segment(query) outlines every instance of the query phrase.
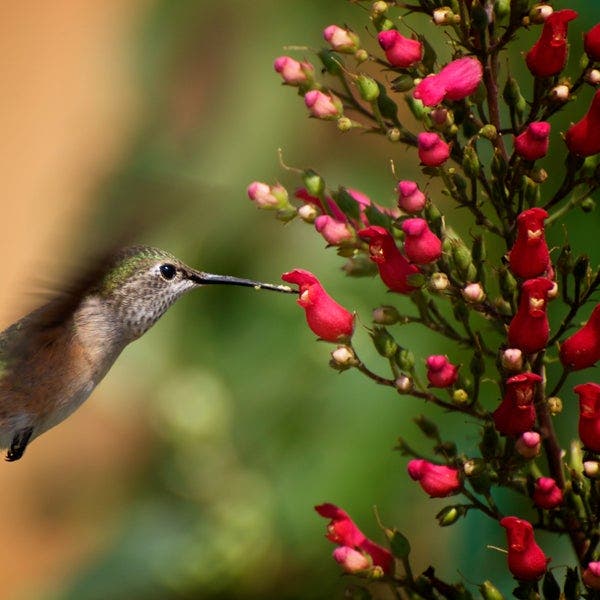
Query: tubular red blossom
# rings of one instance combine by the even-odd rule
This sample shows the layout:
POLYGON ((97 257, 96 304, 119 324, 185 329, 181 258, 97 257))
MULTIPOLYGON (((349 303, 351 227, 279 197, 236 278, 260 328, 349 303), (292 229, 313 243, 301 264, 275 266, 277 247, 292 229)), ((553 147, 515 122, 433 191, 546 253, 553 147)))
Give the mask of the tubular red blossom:
POLYGON ((549 145, 549 136, 551 127, 550 123, 543 121, 533 122, 519 135, 514 139, 515 150, 518 155, 528 161, 534 161, 543 157, 547 154, 549 145))
POLYGON ((569 9, 564 9, 552 13, 544 23, 541 36, 526 56, 526 63, 531 73, 537 77, 548 77, 556 75, 563 69, 566 63, 568 46, 566 40, 568 23, 579 15, 576 11, 569 9))
POLYGON ((398 182, 397 191, 399 195, 398 200, 398 205, 401 210, 408 213, 418 213, 425 207, 426 201, 426 196, 419 188, 417 182, 406 180, 398 182))
POLYGON ((344 341, 351 337, 354 329, 354 315, 336 302, 329 296, 315 276, 308 271, 299 269, 282 274, 282 279, 289 283, 293 283, 299 286, 300 295, 297 303, 305 309, 307 323, 312 331, 321 339, 332 342, 344 341))
POLYGON ((518 309, 509 326, 508 339, 510 346, 521 349, 526 354, 533 354, 543 349, 548 341, 549 331, 549 325, 546 310, 548 292, 553 288, 552 282, 545 278, 528 279, 522 284, 520 301, 518 309))
POLYGON ((327 539, 341 546, 346 546, 355 550, 363 551, 371 557, 373 564, 381 567, 385 573, 390 573, 393 567, 393 558, 389 551, 366 537, 360 530, 345 511, 335 505, 328 503, 315 506, 315 510, 322 516, 331 520, 328 527, 327 539))
POLYGON ((544 274, 547 270, 550 263, 550 257, 544 234, 544 221, 549 215, 543 208, 535 207, 520 213, 517 219, 517 238, 509 254, 509 262, 511 271, 517 276, 526 279, 534 278, 544 274))
POLYGON ((335 25, 330 25, 324 29, 323 34, 324 39, 331 45, 332 49, 338 52, 353 53, 359 48, 360 44, 359 37, 353 32, 335 25))
POLYGON ((381 31, 378 35, 378 42, 385 53, 388 61, 392 66, 400 68, 407 68, 420 61, 423 54, 423 47, 420 41, 405 37, 396 30, 392 29, 391 30, 381 31))
POLYGON ((314 220, 315 228, 329 244, 334 246, 353 239, 353 232, 348 225, 346 221, 340 221, 328 215, 320 215, 314 220))
POLYGON ((585 585, 589 588, 595 590, 600 590, 600 562, 596 561, 594 562, 590 562, 585 569, 582 574, 582 580, 585 585))
POLYGON ((457 101, 470 96, 477 88, 483 76, 483 69, 479 60, 469 57, 464 57, 451 62, 447 65, 437 74, 424 78, 416 87, 413 93, 414 97, 421 100, 425 106, 434 106, 446 99, 457 101))
POLYGON ((593 27, 585 34, 584 41, 584 49, 587 55, 591 60, 596 62, 600 61, 600 22, 593 27))
POLYGON ((312 64, 308 62, 300 62, 288 56, 280 56, 274 62, 274 68, 281 76, 284 82, 289 85, 298 85, 312 81, 314 74, 314 68, 312 64))
POLYGON ((565 134, 565 141, 571 153, 585 157, 600 153, 600 90, 597 90, 594 96, 590 107, 587 113, 581 120, 570 127, 565 134))
POLYGON ((540 579, 546 571, 548 560, 540 547, 536 544, 532 526, 528 521, 512 516, 507 516, 500 521, 500 525, 506 529, 508 545, 508 567, 514 577, 522 581, 534 581, 540 579))
POLYGON ((304 96, 305 104, 309 110, 312 116, 322 119, 336 119, 342 116, 343 112, 343 108, 341 100, 331 92, 325 93, 318 90, 309 90, 304 96))
POLYGON ((587 323, 579 330, 561 344, 560 351, 560 360, 565 367, 575 371, 593 366, 600 358, 600 303, 594 309, 587 323))
POLYGON ((433 167, 439 166, 445 162, 450 156, 450 147, 438 134, 431 132, 424 132, 419 134, 417 139, 418 149, 418 155, 423 165, 433 167))
POLYGON ((435 261, 441 256, 442 250, 442 242, 429 228, 426 220, 419 218, 411 218, 405 220, 402 224, 402 229, 406 235, 404 243, 404 250, 410 261, 419 264, 427 264, 435 261))
POLYGON ((559 506, 563 503, 563 494, 561 490, 557 485, 555 480, 549 477, 541 477, 536 480, 533 496, 533 503, 539 508, 550 510, 559 506))
POLYGON ((409 476, 414 480, 419 482, 422 488, 430 497, 437 498, 445 497, 456 493, 460 490, 461 486, 458 470, 447 466, 437 465, 423 459, 414 459, 408 462, 407 468, 409 476))
POLYGON ((413 265, 402 255, 390 233, 381 226, 371 226, 357 232, 360 237, 368 242, 371 260, 377 264, 380 276, 385 285, 392 291, 406 294, 418 289, 407 281, 410 276, 420 272, 417 266, 413 265))
POLYGON ((531 430, 535 423, 536 415, 534 405, 536 386, 542 379, 539 375, 531 373, 523 373, 507 379, 503 400, 493 413, 495 427, 502 435, 511 436, 517 436, 531 430))
POLYGON ((595 452, 600 452, 600 385, 591 382, 578 385, 573 388, 579 397, 579 402, 580 410, 578 426, 579 436, 585 447, 595 452))
POLYGON ((450 363, 447 357, 443 355, 431 355, 426 359, 427 379, 432 387, 445 388, 452 386, 456 381, 458 377, 458 371, 459 367, 450 363))

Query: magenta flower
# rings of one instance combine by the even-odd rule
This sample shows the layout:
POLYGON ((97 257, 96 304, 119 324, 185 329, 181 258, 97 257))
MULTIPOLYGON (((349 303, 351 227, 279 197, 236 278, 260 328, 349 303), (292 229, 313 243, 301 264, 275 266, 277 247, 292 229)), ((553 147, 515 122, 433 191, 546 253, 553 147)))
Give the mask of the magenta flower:
POLYGON ((349 226, 346 221, 340 221, 328 215, 320 215, 314 220, 315 228, 331 246, 335 246, 349 240, 353 239, 354 235, 352 230, 349 226))
POLYGON ((447 357, 443 355, 431 355, 426 359, 427 379, 432 387, 445 388, 452 386, 456 381, 458 377, 458 371, 459 367, 450 363, 447 357))
POLYGON ((429 228, 426 220, 419 218, 410 218, 402 222, 402 229, 406 235, 404 243, 404 251, 411 262, 418 264, 427 264, 435 261, 441 256, 442 250, 442 242, 429 228))
POLYGON ((441 166, 450 156, 450 147, 438 134, 431 132, 424 132, 419 134, 417 139, 418 147, 418 155, 423 165, 433 167, 441 166))
POLYGON ((420 100, 427 106, 434 106, 446 99, 455 101, 463 99, 474 93, 482 79, 483 69, 479 60, 469 57, 464 57, 451 62, 438 73, 424 78, 416 87, 413 93, 414 97, 420 100))
POLYGON ((582 574, 582 580, 585 586, 593 590, 600 590, 600 561, 591 561, 586 567, 582 574))
POLYGON ((286 84, 295 86, 312 81, 314 74, 314 68, 312 64, 308 62, 300 62, 288 56, 280 56, 274 62, 274 70, 279 73, 286 84))
POLYGON ((460 490, 461 486, 458 470, 454 468, 449 467, 432 463, 423 459, 414 459, 408 462, 407 468, 409 476, 414 480, 419 482, 422 488, 430 497, 437 498, 445 497, 456 493, 460 490))
POLYGON ((323 34, 324 39, 330 44, 333 50, 344 53, 354 53, 359 48, 360 44, 358 36, 350 30, 334 25, 330 25, 324 29, 323 34))
POLYGON ((322 119, 336 119, 342 116, 343 112, 343 108, 341 100, 331 92, 325 93, 319 90, 309 90, 304 96, 305 104, 309 110, 312 116, 322 119))
POLYGON ((543 121, 530 123, 526 130, 516 137, 514 141, 515 151, 518 155, 526 160, 534 161, 543 157, 547 154, 549 145, 549 136, 551 127, 550 123, 543 121))
POLYGON ((501 403, 493 413, 493 417, 496 429, 503 435, 510 436, 516 436, 531 430, 535 423, 536 415, 534 405, 536 386, 542 379, 539 375, 528 372, 513 376, 506 381, 505 392, 501 403))
POLYGON ((539 508, 550 510, 559 506, 563 503, 563 494, 561 490, 554 479, 549 477, 541 477, 536 480, 533 498, 534 504, 539 508))
POLYGON ((425 195, 419 188, 417 182, 406 180, 398 182, 397 191, 399 195, 398 200, 398 205, 401 210, 408 213, 417 213, 423 210, 427 200, 425 195))
POLYGON ((400 68, 407 68, 421 61, 423 53, 423 45, 417 40, 407 38, 402 35, 395 29, 381 31, 378 35, 378 40, 381 47, 385 52, 387 60, 392 66, 400 68))

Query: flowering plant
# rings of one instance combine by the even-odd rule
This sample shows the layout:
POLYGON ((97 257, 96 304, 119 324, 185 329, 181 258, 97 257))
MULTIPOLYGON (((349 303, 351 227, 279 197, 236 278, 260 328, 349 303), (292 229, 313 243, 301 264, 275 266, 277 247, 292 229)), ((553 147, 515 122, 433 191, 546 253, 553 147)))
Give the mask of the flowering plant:
MULTIPOLYGON (((312 169, 296 170, 303 184, 292 199, 283 185, 254 182, 247 188, 251 201, 286 222, 298 217, 312 226, 345 261, 345 274, 355 277, 378 275, 387 290, 407 297, 415 309, 407 313, 393 302, 374 309, 369 333, 376 350, 390 364, 388 373, 377 373, 361 360, 354 339, 357 317, 329 295, 315 274, 299 268, 282 275, 285 281, 299 285, 299 304, 306 312, 307 325, 322 340, 336 344, 329 364, 339 372, 357 370, 377 384, 466 417, 479 434, 478 452, 468 453, 443 438, 436 422, 421 416, 415 423, 433 446, 428 456, 420 455, 401 438, 396 448, 408 458, 407 473, 431 498, 453 497, 436 515, 440 526, 450 526, 478 510, 506 530, 507 569, 517 581, 516 598, 537 598, 541 590, 547 600, 597 594, 600 587, 600 384, 591 381, 568 389, 568 377, 600 361, 600 305, 588 310, 600 283, 600 270, 568 243, 551 250, 545 240, 545 228, 560 224, 571 210, 594 211, 593 193, 600 185, 600 90, 595 92, 588 111, 576 95, 600 84, 600 23, 587 31, 582 45, 574 41, 571 51, 583 55, 573 76, 565 74, 569 50, 568 26, 578 15, 574 10, 520 0, 434 0, 356 2, 367 10, 373 43, 367 45, 354 30, 334 24, 323 29, 326 48, 317 53, 323 73, 309 61, 281 55, 273 64, 286 85, 297 89, 312 117, 333 122, 341 132, 364 131, 381 135, 388 143, 415 149, 423 177, 417 182, 398 176, 396 206, 383 207, 352 187, 329 188, 322 176, 312 169), (461 366, 451 354, 415 358, 408 347, 397 340, 392 328, 414 322, 468 349, 469 363, 461 366), (508 48, 526 28, 539 30, 539 39, 525 51, 524 62, 532 78, 523 87, 503 64, 508 48), (540 529, 567 536, 573 548, 573 562, 567 566, 553 565, 535 537, 540 529), (553 424, 563 409, 559 394, 579 395, 579 428, 560 441, 553 424), (472 217, 470 237, 462 236, 451 226, 435 196, 442 194, 472 217), (425 34, 409 28, 412 15, 424 15, 447 36, 448 46, 438 56, 425 34), (546 171, 536 163, 550 152, 565 155, 561 184, 551 190, 546 171), (563 139, 552 135, 551 118, 565 108, 581 119, 567 129, 563 139), (498 499, 502 487, 523 500, 508 512, 498 499), (561 303, 558 321, 548 317, 548 302, 561 303)), ((320 515, 330 519, 327 538, 337 545, 333 555, 344 571, 365 580, 361 598, 379 594, 373 582, 387 583, 397 597, 465 599, 472 597, 462 581, 455 583, 439 580, 432 565, 421 573, 413 572, 409 539, 395 528, 382 526, 387 548, 367 538, 344 510, 330 503, 315 507, 320 515)), ((487 578, 478 587, 485 600, 503 597, 487 578)))

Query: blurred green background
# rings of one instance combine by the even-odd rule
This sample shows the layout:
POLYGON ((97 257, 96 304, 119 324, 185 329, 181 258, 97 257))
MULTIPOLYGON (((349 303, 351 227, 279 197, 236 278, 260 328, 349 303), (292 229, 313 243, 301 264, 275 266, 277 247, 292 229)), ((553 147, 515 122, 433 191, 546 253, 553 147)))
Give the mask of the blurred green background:
MULTIPOLYGON (((344 507, 370 537, 383 541, 371 511, 376 504, 384 522, 402 529, 413 542, 415 571, 434 563, 441 576, 471 584, 490 578, 509 591, 504 556, 485 545, 504 546, 504 531, 475 513, 458 526, 440 530, 433 517, 445 501, 429 501, 405 473, 406 460, 391 450, 399 433, 424 452, 429 448, 409 420, 428 408, 376 386, 355 373, 337 374, 328 367, 330 346, 315 341, 292 297, 216 286, 185 297, 143 339, 128 348, 91 400, 73 417, 31 446, 23 462, 2 468, 4 549, 0 553, 0 577, 7 599, 60 600, 215 598, 339 598, 346 583, 330 555, 333 547, 324 537, 326 523, 311 507, 326 500, 344 507)), ((45 9, 27 2, 6 14, 0 68, 10 88, 1 120, 13 135, 0 147, 8 173, 3 184, 8 225, 2 249, 14 257, 7 268, 5 325, 22 311, 30 274, 77 261, 82 242, 118 236, 126 222, 137 241, 164 247, 201 269, 277 282, 281 273, 298 266, 315 272, 334 296, 368 325, 372 308, 387 301, 406 307, 405 299, 389 296, 378 280, 349 280, 340 272, 341 261, 311 228, 297 221, 285 226, 255 209, 244 193, 251 180, 280 181, 292 191, 299 181, 279 166, 276 149, 281 147, 288 165, 317 168, 333 188, 341 184, 362 190, 379 203, 391 207, 395 201, 389 159, 394 158, 399 178, 417 178, 416 153, 369 135, 339 134, 331 124, 307 119, 303 103, 290 88, 281 88, 271 65, 286 45, 307 45, 307 50, 290 52, 300 59, 322 45, 321 30, 330 23, 349 24, 367 41, 364 9, 345 1, 294 0, 214 3, 200 0, 114 0, 110 2, 59 3, 45 9)), ((418 357, 447 352, 460 361, 453 348, 417 329, 403 328, 395 333, 418 357)), ((600 10, 581 0, 568 3, 581 12, 572 29, 572 65, 579 59, 581 33, 599 20, 600 10)), ((582 115, 592 92, 588 89, 577 111, 554 121, 555 163, 545 160, 552 184, 564 153, 559 131, 582 115)), ((584 242, 599 226, 597 212, 588 217, 570 215, 569 226, 578 228, 572 245, 599 258, 598 248, 584 242)), ((444 437, 458 436, 466 453, 476 451, 477 427, 443 415, 444 437)), ((567 542, 543 539, 556 565, 571 560, 567 542)), ((384 366, 370 349, 366 333, 357 332, 364 359, 375 369, 384 366)), ((573 410, 562 421, 565 440, 577 430, 573 410)), ((523 62, 516 50, 510 68, 520 75, 523 62)), ((564 234, 557 226, 549 234, 554 243, 562 242, 564 234)), ((540 30, 534 30, 519 47, 528 49, 540 30)), ((492 383, 487 385, 490 406, 498 399, 492 383)), ((451 210, 446 217, 454 223, 464 216, 451 210)), ((431 33, 433 25, 416 20, 431 33)))

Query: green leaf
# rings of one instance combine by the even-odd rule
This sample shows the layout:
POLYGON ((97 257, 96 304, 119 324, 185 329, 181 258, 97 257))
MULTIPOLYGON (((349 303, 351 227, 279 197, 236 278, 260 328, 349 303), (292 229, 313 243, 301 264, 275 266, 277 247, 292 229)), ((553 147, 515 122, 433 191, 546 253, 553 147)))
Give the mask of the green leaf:
POLYGON ((366 207, 365 214, 368 220, 369 224, 383 227, 389 230, 391 226, 391 220, 389 216, 383 213, 376 208, 372 205, 366 207))
POLYGON ((336 191, 332 193, 333 198, 340 209, 347 217, 354 219, 359 219, 360 215, 360 207, 356 200, 347 192, 345 188, 341 187, 336 191))
POLYGON ((401 559, 407 558, 410 554, 411 548, 409 541, 403 534, 398 531, 394 531, 393 535, 390 541, 391 550, 394 556, 401 559))

